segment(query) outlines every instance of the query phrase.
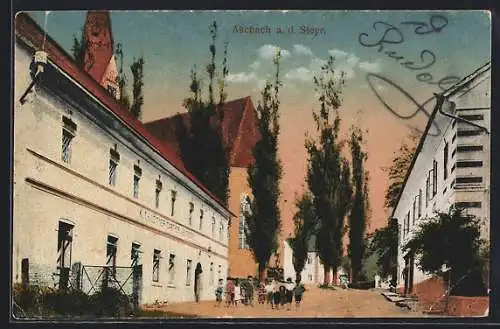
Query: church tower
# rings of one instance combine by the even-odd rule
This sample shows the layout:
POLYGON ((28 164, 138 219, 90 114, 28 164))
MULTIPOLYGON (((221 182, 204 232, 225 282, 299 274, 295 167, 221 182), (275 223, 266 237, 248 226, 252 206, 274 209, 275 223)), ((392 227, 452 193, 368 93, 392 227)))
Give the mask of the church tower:
POLYGON ((116 99, 120 99, 120 92, 118 82, 118 72, 114 54, 114 43, 112 33, 110 16, 108 11, 88 11, 83 33, 84 55, 84 69, 98 82, 113 95, 116 99))

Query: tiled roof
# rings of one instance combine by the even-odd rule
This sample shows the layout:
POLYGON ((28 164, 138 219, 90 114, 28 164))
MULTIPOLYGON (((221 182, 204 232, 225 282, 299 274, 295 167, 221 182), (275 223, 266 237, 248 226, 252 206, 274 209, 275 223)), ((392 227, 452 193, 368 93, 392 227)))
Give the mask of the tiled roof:
MULTIPOLYGON (((223 138, 226 146, 229 147, 231 167, 246 167, 253 163, 252 149, 259 138, 259 134, 257 124, 257 113, 249 96, 242 98, 230 101, 222 105, 221 109, 223 115, 222 128, 223 138)), ((180 155, 179 145, 176 136, 176 120, 183 120, 188 127, 191 119, 188 112, 183 113, 153 121, 145 124, 148 130, 159 139, 177 151, 180 155)))
MULTIPOLYGON (((105 105, 105 109, 111 112, 121 120, 132 130, 149 143, 155 151, 159 153, 162 157, 188 178, 220 205, 234 216, 224 204, 186 169, 175 151, 166 144, 161 142, 149 132, 141 122, 132 116, 128 110, 121 107, 115 99, 96 81, 86 72, 77 66, 75 62, 48 34, 44 46, 44 50, 48 55, 49 60, 73 79, 101 102, 105 105)), ((15 26, 16 34, 20 38, 35 50, 41 50, 44 39, 44 31, 25 13, 16 14, 15 26)))

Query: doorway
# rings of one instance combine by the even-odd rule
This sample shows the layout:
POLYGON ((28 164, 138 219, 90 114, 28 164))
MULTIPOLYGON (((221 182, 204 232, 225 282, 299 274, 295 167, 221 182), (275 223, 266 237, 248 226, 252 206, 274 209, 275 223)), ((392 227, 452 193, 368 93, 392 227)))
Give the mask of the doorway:
POLYGON ((197 302, 199 302, 201 295, 201 275, 203 271, 202 270, 202 265, 199 263, 197 263, 195 270, 194 288, 195 300, 197 302))

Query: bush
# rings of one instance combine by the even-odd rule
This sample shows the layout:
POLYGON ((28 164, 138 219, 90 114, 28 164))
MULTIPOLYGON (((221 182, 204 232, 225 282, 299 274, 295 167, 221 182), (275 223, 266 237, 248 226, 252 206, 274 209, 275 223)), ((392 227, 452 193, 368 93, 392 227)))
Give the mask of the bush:
POLYGON ((118 289, 110 287, 103 287, 101 290, 91 296, 90 297, 90 302, 92 306, 95 315, 100 316, 120 317, 128 315, 133 313, 133 308, 127 296, 118 289))
POLYGON ((375 288, 375 282, 374 280, 372 281, 359 281, 353 282, 348 284, 348 287, 354 289, 366 289, 375 288))
POLYGON ((44 300, 43 303, 45 307, 52 312, 59 315, 82 315, 86 314, 91 313, 91 307, 90 300, 89 296, 80 290, 74 289, 62 289, 60 290, 54 290, 50 291, 43 296, 44 300))
MULTIPOLYGON (((16 283, 13 287, 13 299, 17 306, 21 308, 25 315, 40 313, 42 305, 42 288, 37 285, 24 285, 20 283, 16 283)), ((23 316, 20 314, 16 314, 14 315, 23 316)))

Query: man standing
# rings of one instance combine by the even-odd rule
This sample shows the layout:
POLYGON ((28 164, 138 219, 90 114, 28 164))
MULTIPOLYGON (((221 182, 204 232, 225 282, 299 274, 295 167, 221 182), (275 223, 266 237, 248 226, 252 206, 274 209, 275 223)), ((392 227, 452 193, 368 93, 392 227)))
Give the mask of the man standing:
POLYGON ((247 284, 245 288, 245 292, 246 304, 249 305, 253 306, 253 305, 254 285, 252 276, 248 276, 248 279, 247 284))

